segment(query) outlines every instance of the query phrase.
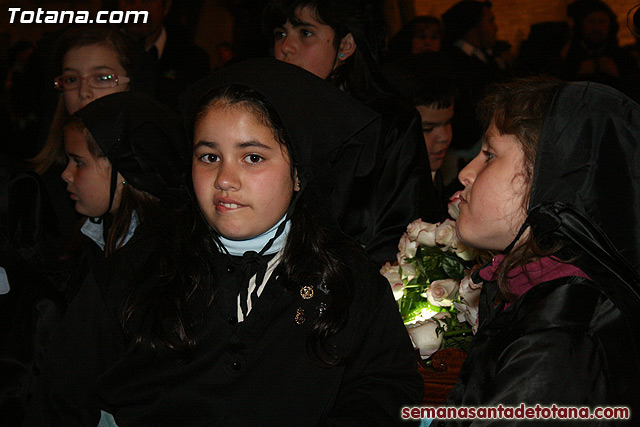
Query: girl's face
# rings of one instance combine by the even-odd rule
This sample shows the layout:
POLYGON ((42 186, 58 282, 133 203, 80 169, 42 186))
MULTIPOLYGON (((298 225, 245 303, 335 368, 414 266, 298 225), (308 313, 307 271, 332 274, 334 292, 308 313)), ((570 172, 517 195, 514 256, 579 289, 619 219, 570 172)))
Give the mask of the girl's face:
POLYGON ((194 150, 192 166, 192 175, 195 193, 201 210, 210 225, 224 237, 235 240, 245 240, 259 235, 270 229, 285 215, 293 195, 294 187, 289 157, 286 148, 276 140, 271 129, 259 122, 246 106, 217 103, 210 107, 205 116, 196 123, 194 131, 194 150))
POLYGON ((515 237, 526 217, 526 212, 523 205, 527 186, 524 170, 524 155, 521 144, 514 135, 500 135, 492 121, 485 135, 481 151, 459 174, 459 180, 465 187, 461 194, 460 213, 457 223, 457 231, 460 238, 465 244, 479 248, 493 250, 504 250, 515 237))
MULTIPOLYGON (((111 178, 111 165, 107 157, 95 157, 90 151, 83 131, 73 127, 67 127, 64 131, 65 150, 69 159, 67 166, 61 175, 67 186, 67 190, 70 194, 70 198, 75 201, 75 208, 78 213, 91 217, 98 217, 106 213, 109 206, 109 201, 111 178)), ((115 211, 119 205, 122 189, 123 177, 118 173, 116 191, 111 211, 115 211)))
POLYGON ((89 87, 87 77, 98 74, 115 74, 119 77, 127 77, 126 72, 122 66, 115 50, 108 45, 100 43, 71 49, 64 56, 62 65, 63 75, 80 79, 80 86, 76 89, 64 91, 63 95, 67 111, 71 115, 95 99, 114 93, 126 91, 128 87, 127 83, 117 85, 113 87, 101 89, 89 87))
POLYGON ((439 27, 435 25, 429 25, 418 30, 412 40, 412 54, 419 54, 429 52, 439 52, 441 47, 441 36, 439 27))
POLYGON ((295 12, 295 24, 288 20, 282 27, 274 28, 274 55, 277 60, 293 64, 310 72, 323 79, 328 78, 332 71, 340 65, 346 58, 339 58, 338 51, 335 46, 335 32, 330 26, 319 22, 316 17, 314 9, 309 7, 302 7, 295 12))

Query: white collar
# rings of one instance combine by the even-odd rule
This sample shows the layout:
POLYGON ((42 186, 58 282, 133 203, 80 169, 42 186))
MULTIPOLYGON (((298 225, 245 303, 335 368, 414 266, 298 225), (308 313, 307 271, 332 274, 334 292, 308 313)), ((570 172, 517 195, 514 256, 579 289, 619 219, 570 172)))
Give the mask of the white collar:
POLYGON ((468 56, 474 56, 481 60, 482 62, 487 63, 488 61, 487 55, 483 50, 479 49, 463 39, 459 39, 453 44, 461 50, 468 56))
MULTIPOLYGON (((286 214, 272 227, 270 229, 258 236, 244 240, 232 240, 220 235, 220 241, 224 246, 231 256, 241 256, 248 251, 254 251, 258 253, 262 250, 269 240, 275 236, 278 226, 286 219, 286 214)), ((267 251, 262 255, 268 255, 276 253, 284 247, 291 225, 290 220, 287 220, 284 231, 278 236, 267 251)))
POLYGON ((0 295, 2 295, 6 294, 10 292, 10 287, 6 270, 2 267, 0 267, 0 295))
POLYGON ((154 43, 153 46, 155 46, 157 50, 158 55, 157 58, 159 59, 161 58, 166 44, 167 38, 167 33, 165 27, 163 26, 160 34, 154 43))
MULTIPOLYGON (((88 217, 81 229, 81 232, 99 246, 103 252, 105 248, 105 244, 103 232, 103 222, 95 223, 90 221, 88 217)), ((124 246, 130 240, 133 235, 138 224, 138 217, 135 211, 134 211, 131 218, 131 222, 122 246, 124 246)))

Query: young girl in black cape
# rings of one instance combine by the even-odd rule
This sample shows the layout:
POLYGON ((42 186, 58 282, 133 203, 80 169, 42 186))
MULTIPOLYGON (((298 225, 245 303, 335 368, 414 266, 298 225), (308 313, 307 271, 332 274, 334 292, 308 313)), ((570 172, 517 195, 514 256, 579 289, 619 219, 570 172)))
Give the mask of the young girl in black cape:
MULTIPOLYGON (((480 111, 488 127, 480 154, 459 173, 463 185, 457 229, 463 243, 502 252, 476 274, 475 280, 484 282, 480 305, 480 324, 457 383, 445 404, 452 406, 497 406, 514 407, 543 405, 542 416, 551 415, 552 406, 585 408, 577 415, 590 416, 588 411, 605 405, 631 408, 631 426, 640 421, 640 290, 639 177, 638 172, 640 107, 615 89, 594 83, 563 83, 545 78, 513 82, 498 88, 481 104, 480 111)), ((438 425, 498 424, 522 425, 522 419, 484 421, 476 420, 441 420, 438 425)), ((590 419, 588 425, 610 425, 612 419, 590 419)), ((531 423, 549 425, 541 417, 531 423)))
POLYGON ((33 425, 96 425, 100 419, 120 425, 293 425, 392 425, 400 423, 400 406, 419 403, 423 388, 412 349, 388 285, 358 245, 338 232, 335 223, 323 211, 322 188, 314 184, 314 177, 344 145, 377 135, 377 116, 336 88, 300 68, 270 59, 248 61, 225 69, 195 84, 185 98, 185 109, 193 130, 192 180, 194 200, 182 214, 175 216, 173 231, 157 236, 145 263, 134 275, 125 261, 126 247, 117 252, 121 261, 95 273, 80 292, 53 346, 49 363, 31 412, 33 425))
POLYGON ((162 223, 171 210, 186 199, 184 188, 184 166, 188 160, 188 146, 185 140, 186 134, 178 116, 152 98, 140 93, 122 92, 98 99, 76 112, 74 118, 64 127, 64 143, 68 161, 67 166, 61 175, 76 211, 86 217, 79 232, 74 255, 79 259, 66 290, 67 298, 72 299, 89 272, 96 263, 125 246, 137 234, 149 232, 142 225, 162 223))
MULTIPOLYGON (((146 235, 156 233, 156 229, 170 210, 169 206, 182 196, 184 201, 184 167, 180 167, 179 157, 185 164, 187 147, 183 125, 176 115, 150 98, 133 92, 122 92, 101 97, 79 110, 64 131, 68 164, 62 176, 78 212, 86 216, 81 233, 78 228, 78 253, 73 264, 74 277, 64 291, 70 301, 93 266, 124 247, 134 245, 146 235)), ((58 326, 67 304, 62 292, 29 260, 19 248, 7 248, 6 240, 16 238, 10 233, 0 249, 0 263, 8 272, 8 292, 0 292, 0 372, 4 373, 0 389, 0 426, 21 425, 34 387, 34 380, 43 368, 43 361, 53 333, 58 326)), ((36 187, 23 179, 19 185, 11 186, 8 199, 10 223, 16 220, 15 212, 21 213, 15 231, 32 233, 41 239, 55 228, 56 219, 45 191, 40 186, 39 199, 33 197, 36 187)), ((26 240, 41 245, 42 239, 26 240)))

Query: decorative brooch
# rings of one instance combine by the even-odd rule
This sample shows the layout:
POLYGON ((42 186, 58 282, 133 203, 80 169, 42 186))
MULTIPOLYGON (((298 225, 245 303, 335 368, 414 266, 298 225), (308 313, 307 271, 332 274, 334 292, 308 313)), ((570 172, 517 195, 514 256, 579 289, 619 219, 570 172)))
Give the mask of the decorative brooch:
MULTIPOLYGON (((300 288, 300 296, 305 300, 309 300, 313 298, 315 294, 314 286, 310 285, 305 285, 300 288)), ((295 318, 295 322, 299 325, 303 324, 306 320, 306 315, 304 309, 301 307, 299 307, 296 312, 295 318)), ((323 302, 319 302, 316 308, 320 317, 327 308, 327 304, 323 302)), ((329 293, 329 289, 328 289, 324 280, 317 286, 319 290, 326 295, 329 293)))
POLYGON ((313 286, 307 285, 301 287, 300 292, 301 297, 306 300, 313 298, 314 294, 314 290, 313 286))
POLYGON ((300 308, 298 308, 295 316, 295 320, 298 325, 300 325, 304 323, 306 319, 304 309, 300 308))

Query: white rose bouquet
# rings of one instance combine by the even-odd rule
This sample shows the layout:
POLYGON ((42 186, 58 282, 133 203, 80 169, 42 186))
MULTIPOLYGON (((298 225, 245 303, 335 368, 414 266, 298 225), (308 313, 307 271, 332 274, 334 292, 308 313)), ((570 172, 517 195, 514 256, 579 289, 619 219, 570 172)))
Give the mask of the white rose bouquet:
MULTIPOLYGON (((448 219, 441 223, 433 224, 417 220, 409 224, 398 245, 397 264, 385 263, 380 272, 389 280, 405 324, 415 347, 420 350, 421 358, 427 359, 440 348, 453 347, 467 349, 473 334, 477 329, 477 314, 480 285, 473 282, 470 277, 471 269, 484 254, 461 243, 456 235, 455 220, 448 219)), ((457 192, 450 200, 448 212, 452 218, 457 219, 459 197, 457 192)))

